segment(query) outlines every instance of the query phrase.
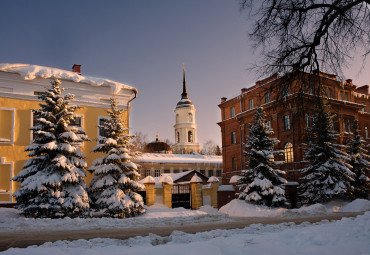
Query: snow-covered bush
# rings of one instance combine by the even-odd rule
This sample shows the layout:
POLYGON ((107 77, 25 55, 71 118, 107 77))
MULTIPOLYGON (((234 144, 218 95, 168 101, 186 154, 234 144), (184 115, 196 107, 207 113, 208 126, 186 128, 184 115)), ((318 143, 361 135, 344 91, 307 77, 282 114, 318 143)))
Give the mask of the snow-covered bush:
POLYGON ((285 172, 275 168, 283 163, 281 162, 274 161, 275 157, 283 154, 283 151, 274 151, 274 147, 279 141, 275 138, 269 138, 273 133, 272 129, 266 124, 265 115, 262 107, 258 107, 254 119, 254 124, 249 124, 250 128, 250 134, 247 138, 247 142, 245 145, 246 151, 243 152, 248 158, 247 169, 241 171, 241 177, 238 181, 239 199, 261 205, 272 206, 281 206, 286 203, 285 192, 285 186, 286 181, 283 177, 285 172))
POLYGON ((31 129, 34 133, 34 138, 32 142, 26 149, 30 158, 23 167, 23 169, 13 180, 21 182, 20 189, 14 192, 19 208, 26 217, 48 217, 53 218, 69 216, 68 217, 84 216, 89 209, 89 203, 84 180, 86 164, 84 155, 76 144, 89 140, 83 130, 69 125, 74 113, 77 107, 69 105, 74 96, 69 94, 65 96, 60 96, 64 90, 60 87, 61 82, 57 79, 50 82, 52 86, 38 97, 43 101, 40 104, 41 108, 33 111, 36 122, 31 129))
POLYGON ((121 218, 132 217, 144 213, 145 211, 142 196, 135 192, 143 187, 138 181, 139 177, 137 165, 131 162, 132 156, 130 152, 130 140, 132 137, 128 132, 121 117, 123 111, 119 109, 115 98, 111 98, 111 109, 107 111, 110 118, 104 121, 104 125, 99 128, 103 129, 106 136, 100 136, 97 138, 98 144, 94 147, 93 152, 100 152, 106 154, 102 157, 94 160, 93 164, 89 171, 94 174, 89 187, 89 192, 92 203, 91 207, 96 210, 101 212, 105 216, 121 218))
POLYGON ((352 171, 355 175, 352 184, 354 189, 353 194, 353 198, 367 198, 370 194, 370 181, 366 174, 369 174, 369 170, 370 164, 368 161, 369 157, 366 153, 367 151, 364 147, 365 142, 359 133, 358 122, 356 119, 353 124, 353 135, 352 139, 348 142, 347 147, 348 145, 347 152, 350 157, 350 161, 348 162, 352 167, 352 171))
POLYGON ((305 161, 309 164, 301 170, 302 175, 300 188, 302 202, 310 204, 326 202, 333 199, 345 199, 350 197, 353 190, 352 184, 354 175, 351 170, 352 167, 346 163, 349 159, 349 155, 342 150, 347 147, 336 143, 336 139, 339 135, 333 128, 333 116, 330 111, 328 106, 321 100, 314 112, 312 127, 307 128, 308 136, 308 145, 303 148, 305 161))

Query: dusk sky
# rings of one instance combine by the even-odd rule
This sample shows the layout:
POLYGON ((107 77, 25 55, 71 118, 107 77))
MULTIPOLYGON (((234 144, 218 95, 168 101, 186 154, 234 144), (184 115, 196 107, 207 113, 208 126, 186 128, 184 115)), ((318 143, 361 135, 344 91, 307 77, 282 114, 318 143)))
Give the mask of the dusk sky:
MULTIPOLYGON (((147 135, 150 142, 158 131, 160 139, 174 141, 175 107, 181 97, 182 83, 182 63, 185 63, 189 97, 197 108, 196 119, 198 126, 198 139, 201 144, 210 139, 221 145, 221 131, 216 123, 220 121, 220 112, 218 106, 221 97, 231 97, 240 93, 240 89, 254 84, 259 75, 247 70, 260 56, 254 53, 248 38, 251 21, 247 19, 247 12, 240 12, 238 0, 113 0, 106 1, 98 0, 63 1, 37 0, 0 0, 0 62, 33 64, 70 70, 73 64, 81 64, 84 75, 106 78, 131 85, 139 89, 138 98, 132 103, 131 124, 131 132, 140 131, 147 135)), ((369 64, 359 75, 361 62, 360 58, 354 58, 355 65, 345 72, 346 78, 352 78, 354 83, 358 85, 370 84, 369 64)))

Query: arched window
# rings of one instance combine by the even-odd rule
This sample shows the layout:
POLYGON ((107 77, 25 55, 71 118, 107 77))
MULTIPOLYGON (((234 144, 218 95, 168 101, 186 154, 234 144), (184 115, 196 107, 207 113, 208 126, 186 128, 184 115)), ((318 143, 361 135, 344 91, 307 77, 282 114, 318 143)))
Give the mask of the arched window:
POLYGON ((180 143, 180 133, 178 132, 177 131, 176 136, 177 143, 180 143))
POLYGON ((294 162, 293 147, 293 146, 290 142, 286 143, 284 147, 285 163, 289 163, 294 162))
POLYGON ((188 142, 193 142, 193 135, 192 131, 189 131, 188 134, 188 142))
POLYGON ((191 112, 190 114, 189 112, 188 117, 189 122, 193 122, 193 116, 191 112))

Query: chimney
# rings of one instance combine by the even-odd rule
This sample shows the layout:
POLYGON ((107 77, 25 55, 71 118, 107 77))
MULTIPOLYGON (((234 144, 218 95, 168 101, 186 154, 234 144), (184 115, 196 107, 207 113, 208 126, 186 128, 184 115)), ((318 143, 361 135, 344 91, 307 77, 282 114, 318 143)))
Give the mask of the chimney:
POLYGON ((228 99, 226 97, 222 97, 221 99, 221 103, 223 103, 228 99))
POLYGON ((75 64, 74 64, 72 68, 72 71, 76 73, 81 74, 81 65, 75 64))
POLYGON ((249 90, 246 88, 242 88, 241 90, 241 94, 243 94, 247 92, 249 90))

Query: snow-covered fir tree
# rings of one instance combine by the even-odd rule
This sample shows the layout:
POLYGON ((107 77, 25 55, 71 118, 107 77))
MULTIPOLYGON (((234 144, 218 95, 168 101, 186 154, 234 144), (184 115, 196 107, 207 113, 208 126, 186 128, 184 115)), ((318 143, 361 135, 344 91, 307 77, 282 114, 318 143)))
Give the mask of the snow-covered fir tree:
POLYGON ((355 175, 352 184, 354 189, 353 194, 354 198, 367 198, 370 194, 370 181, 366 174, 369 174, 369 170, 370 164, 368 161, 369 157, 366 153, 367 151, 364 147, 365 142, 359 133, 358 120, 355 120, 353 124, 353 135, 351 140, 347 143, 348 149, 347 147, 347 152, 350 157, 350 161, 348 162, 352 167, 352 171, 355 175))
POLYGON ((258 107, 254 116, 254 124, 249 124, 250 135, 246 137, 248 142, 245 145, 246 151, 243 152, 249 159, 247 163, 247 169, 241 171, 241 178, 238 182, 239 198, 240 199, 256 204, 270 206, 281 206, 286 203, 285 192, 285 187, 286 181, 284 178, 285 172, 276 168, 283 163, 281 162, 274 161, 275 157, 283 154, 283 151, 274 151, 274 147, 279 141, 275 138, 268 137, 273 134, 273 130, 266 124, 265 113, 262 107, 258 107))
POLYGON ((101 127, 106 135, 97 137, 98 145, 94 147, 93 152, 101 152, 106 155, 93 161, 93 166, 88 170, 95 175, 90 183, 89 192, 92 203, 92 208, 100 212, 105 216, 121 218, 132 217, 144 213, 145 211, 142 197, 136 192, 144 186, 138 182, 140 176, 137 171, 137 165, 131 162, 133 154, 129 152, 131 145, 130 140, 132 136, 128 134, 128 129, 125 127, 124 122, 121 118, 123 110, 118 109, 116 98, 111 98, 111 109, 107 111, 109 116, 101 127))
POLYGON ((326 202, 332 199, 345 199, 350 197, 353 189, 351 184, 354 175, 351 171, 351 166, 346 163, 349 159, 348 154, 343 151, 346 147, 337 143, 337 137, 340 135, 333 129, 333 121, 334 115, 332 115, 326 103, 322 100, 320 100, 314 112, 313 116, 312 127, 307 127, 308 137, 308 144, 303 149, 305 162, 309 164, 301 170, 302 177, 300 187, 302 202, 310 204, 326 202))
POLYGON ((89 203, 87 191, 87 187, 83 179, 86 174, 85 168, 87 167, 85 160, 85 156, 77 145, 85 141, 89 140, 83 130, 69 125, 77 106, 71 106, 71 101, 74 96, 69 94, 64 96, 61 95, 64 90, 60 86, 61 82, 58 80, 51 80, 51 87, 38 97, 43 101, 40 104, 40 109, 33 110, 36 122, 31 129, 34 134, 33 141, 25 150, 29 152, 28 156, 30 157, 23 167, 23 169, 13 180, 21 182, 19 190, 15 191, 14 195, 17 201, 18 207, 26 217, 48 217, 52 218, 85 216, 89 210, 89 203))

